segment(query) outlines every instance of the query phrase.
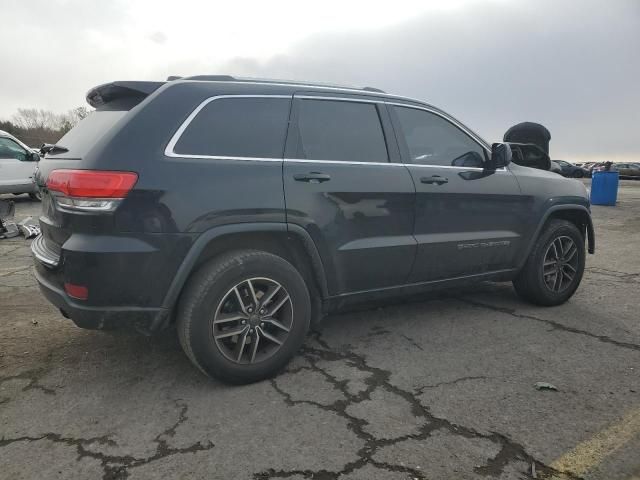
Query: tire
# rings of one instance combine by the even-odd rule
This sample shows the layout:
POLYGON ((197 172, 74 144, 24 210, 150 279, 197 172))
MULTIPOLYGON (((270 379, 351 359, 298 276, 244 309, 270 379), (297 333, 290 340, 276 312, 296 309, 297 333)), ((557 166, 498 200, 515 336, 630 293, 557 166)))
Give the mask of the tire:
POLYGON ((564 303, 574 294, 579 285, 584 272, 585 262, 585 241, 583 236, 576 226, 566 220, 552 219, 546 225, 536 241, 524 266, 512 283, 518 295, 525 300, 537 305, 552 306, 564 303), (553 259, 555 251, 559 257, 571 258, 567 261, 563 260, 557 261, 553 259), (575 253, 571 256, 572 248, 569 241, 575 245, 575 253), (564 249, 566 257, 560 250, 564 249), (550 265, 544 263, 556 262, 550 265), (550 273, 544 274, 543 270, 550 273))
POLYGON ((177 327, 180 343, 187 356, 206 375, 233 384, 246 384, 272 377, 280 371, 300 348, 309 329, 311 314, 311 305, 309 291, 303 278, 294 266, 279 256, 257 250, 243 250, 226 253, 208 262, 189 279, 179 302, 177 314, 177 327), (241 329, 245 329, 244 333, 233 335, 228 334, 241 329), (238 316, 244 316, 243 320, 234 320, 238 316), (281 345, 267 338, 279 340, 281 345))
POLYGON ((37 201, 41 201, 41 195, 38 191, 37 193, 29 193, 29 198, 30 196, 31 200, 37 201))

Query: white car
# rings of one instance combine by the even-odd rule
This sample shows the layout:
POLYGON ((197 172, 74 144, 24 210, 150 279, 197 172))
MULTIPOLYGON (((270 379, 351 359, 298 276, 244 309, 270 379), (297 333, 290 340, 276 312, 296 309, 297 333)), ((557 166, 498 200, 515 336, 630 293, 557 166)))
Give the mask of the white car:
POLYGON ((0 130, 0 194, 12 193, 13 194, 19 194, 28 193, 33 200, 40 200, 40 195, 35 182, 35 174, 40 158, 40 156, 29 147, 7 132, 0 130))

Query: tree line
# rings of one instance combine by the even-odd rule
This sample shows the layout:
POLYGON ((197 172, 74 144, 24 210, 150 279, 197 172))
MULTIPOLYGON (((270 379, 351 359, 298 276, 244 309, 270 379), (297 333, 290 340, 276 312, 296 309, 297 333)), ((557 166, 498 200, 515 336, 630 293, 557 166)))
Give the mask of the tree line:
POLYGON ((92 111, 84 106, 80 106, 63 113, 56 113, 48 110, 33 108, 19 108, 15 114, 7 121, 0 120, 0 129, 5 131, 20 139, 23 142, 32 147, 38 147, 45 143, 56 143, 59 139, 92 111))

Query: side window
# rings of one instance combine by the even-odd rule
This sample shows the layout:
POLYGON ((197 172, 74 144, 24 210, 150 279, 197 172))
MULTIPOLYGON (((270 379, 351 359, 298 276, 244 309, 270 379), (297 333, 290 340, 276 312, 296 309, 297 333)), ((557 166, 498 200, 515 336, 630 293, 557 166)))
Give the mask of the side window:
POLYGON ((376 105, 372 103, 343 101, 302 99, 300 103, 298 124, 299 136, 297 158, 317 160, 329 160, 359 162, 388 162, 388 154, 382 126, 376 105))
POLYGON ((197 155, 233 157, 282 158, 290 107, 290 100, 286 98, 266 97, 234 97, 214 99, 204 106, 187 127, 174 147, 174 154, 197 155))
POLYGON ((405 137, 412 163, 431 165, 468 167, 482 167, 485 159, 485 152, 483 147, 456 126, 436 114, 413 108, 395 106, 395 110, 405 137))
POLYGON ((8 138, 4 137, 0 137, 0 158, 9 159, 16 159, 22 161, 26 161, 27 157, 27 152, 22 147, 12 140, 8 138))

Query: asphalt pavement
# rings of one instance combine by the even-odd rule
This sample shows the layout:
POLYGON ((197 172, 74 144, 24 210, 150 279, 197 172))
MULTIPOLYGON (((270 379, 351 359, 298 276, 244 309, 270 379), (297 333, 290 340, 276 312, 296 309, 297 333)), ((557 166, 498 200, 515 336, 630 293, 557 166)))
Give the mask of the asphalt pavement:
MULTIPOLYGON (((640 478, 640 182, 622 182, 617 207, 593 207, 598 251, 588 258, 586 273, 577 294, 563 306, 543 309, 518 300, 510 284, 484 284, 375 309, 335 315, 327 318, 321 331, 311 334, 299 355, 277 379, 235 388, 205 378, 183 355, 173 330, 151 337, 125 332, 98 332, 78 329, 42 298, 33 279, 29 242, 23 239, 0 240, 0 479, 140 479, 163 478, 208 479, 343 479, 347 480, 580 478, 608 480, 640 478), (537 381, 552 384, 556 390, 534 388, 537 381)), ((25 198, 16 199, 16 218, 37 214, 39 205, 25 198)))

